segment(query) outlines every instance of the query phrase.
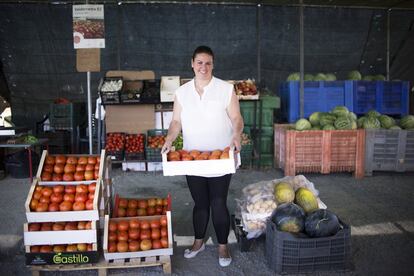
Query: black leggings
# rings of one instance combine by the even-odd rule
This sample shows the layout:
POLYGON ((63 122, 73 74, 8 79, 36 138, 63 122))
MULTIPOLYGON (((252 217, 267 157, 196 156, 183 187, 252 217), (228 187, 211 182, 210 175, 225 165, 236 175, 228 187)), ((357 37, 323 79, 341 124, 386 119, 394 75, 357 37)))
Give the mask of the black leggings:
POLYGON ((230 217, 226 202, 231 178, 231 174, 218 177, 213 177, 187 176, 187 181, 189 189, 195 204, 193 210, 193 224, 195 236, 195 239, 203 239, 208 225, 210 213, 210 206, 212 213, 212 219, 217 238, 219 244, 227 244, 227 240, 230 228, 230 217))

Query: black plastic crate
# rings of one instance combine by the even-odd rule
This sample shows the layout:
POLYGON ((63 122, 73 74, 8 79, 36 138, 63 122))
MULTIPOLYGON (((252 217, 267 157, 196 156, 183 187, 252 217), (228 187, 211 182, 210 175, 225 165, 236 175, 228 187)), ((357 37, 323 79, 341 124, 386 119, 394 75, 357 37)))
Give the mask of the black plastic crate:
POLYGON ((159 103, 160 101, 160 83, 161 83, 160 79, 155 79, 157 80, 144 80, 143 83, 143 89, 141 97, 142 102, 151 103, 159 103))
POLYGON ((255 243, 256 239, 247 239, 247 233, 244 231, 239 218, 235 217, 235 215, 232 215, 231 218, 232 227, 234 231, 241 252, 250 252, 255 243))
POLYGON ((137 160, 137 161, 141 160, 145 160, 145 156, 144 152, 125 152, 125 160, 137 160))
POLYGON ((340 271, 349 270, 351 266, 351 228, 340 220, 343 227, 336 235, 327 237, 315 238, 310 238, 304 234, 295 235, 291 233, 278 230, 275 223, 269 219, 266 225, 266 235, 265 256, 269 267, 277 273, 304 273, 322 271, 340 271))
POLYGON ((101 80, 98 88, 101 98, 102 104, 116 104, 121 102, 120 98, 120 94, 123 89, 123 78, 121 77, 106 77, 102 79, 101 80), (121 87, 118 89, 103 91, 103 87, 106 82, 110 82, 111 81, 121 81, 122 83, 121 87))
POLYGON ((124 160, 124 153, 123 149, 122 151, 110 151, 106 150, 106 154, 111 157, 111 160, 116 161, 120 161, 124 160))
POLYGON ((143 81, 142 81, 136 80, 138 81, 124 81, 124 84, 123 91, 120 92, 120 98, 122 103, 137 103, 142 102, 143 85, 143 81))
POLYGON ((168 134, 168 130, 162 129, 152 129, 147 131, 147 138, 146 142, 145 151, 147 161, 156 162, 162 162, 161 148, 152 148, 148 146, 148 140, 150 137, 157 136, 165 136, 168 134))

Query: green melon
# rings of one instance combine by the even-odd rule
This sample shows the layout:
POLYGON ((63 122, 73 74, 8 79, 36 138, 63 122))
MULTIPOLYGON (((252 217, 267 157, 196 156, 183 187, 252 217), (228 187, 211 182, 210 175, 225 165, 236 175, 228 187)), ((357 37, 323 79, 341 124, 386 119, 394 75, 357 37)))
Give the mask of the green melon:
POLYGON ((357 127, 359 128, 363 128, 363 124, 367 117, 363 116, 357 119, 357 127))
POLYGON ((322 73, 318 73, 314 78, 315 81, 325 81, 326 79, 326 75, 322 73))
POLYGON ((312 126, 310 122, 306 119, 302 118, 303 119, 299 119, 295 124, 295 129, 300 131, 304 130, 308 130, 311 129, 312 126))
POLYGON ((396 124, 394 119, 392 117, 385 115, 380 115, 378 119, 379 119, 382 128, 388 129, 394 125, 396 124))
POLYGON ((296 233, 302 232, 304 228, 305 214, 304 210, 299 206, 293 203, 283 203, 285 204, 278 205, 276 209, 275 209, 270 217, 271 220, 275 223, 277 228, 281 231, 296 233))
POLYGON ((368 116, 363 122, 363 128, 366 129, 379 129, 381 127, 381 123, 380 122, 377 118, 372 116, 368 116))
POLYGON ((293 202, 295 197, 295 193, 292 187, 289 183, 285 182, 278 182, 274 187, 274 195, 277 203, 280 204, 284 203, 293 202))
POLYGON ((405 115, 400 121, 400 126, 404 129, 414 129, 414 116, 412 115, 405 115))
POLYGON ((401 130, 401 127, 397 125, 393 125, 395 126, 392 126, 388 129, 397 130, 395 129, 400 130, 401 130))
POLYGON ((317 126, 321 125, 319 123, 321 112, 316 112, 312 113, 309 117, 309 120, 312 125, 313 126, 317 126))
POLYGON ((343 106, 336 106, 336 107, 332 109, 331 113, 338 117, 341 116, 347 116, 349 113, 349 111, 347 107, 343 106))
POLYGON ((331 73, 327 73, 326 76, 326 81, 336 81, 337 79, 335 75, 336 74, 331 73))
POLYGON ((320 117, 319 123, 322 127, 326 125, 333 125, 335 120, 336 120, 336 116, 332 114, 324 112, 322 114, 321 112, 319 119, 320 117))
POLYGON ((309 213, 318 209, 319 209, 318 204, 317 198, 316 197, 309 189, 302 187, 296 191, 295 196, 295 201, 299 206, 303 208, 303 210, 307 213, 309 213))
POLYGON ((287 77, 287 81, 299 81, 300 79, 300 74, 297 72, 293 73, 292 73, 287 77))
POLYGON ((357 115, 353 112, 349 112, 348 117, 350 119, 356 121, 357 119, 357 115))
POLYGON ((355 70, 350 72, 349 73, 347 79, 350 80, 361 80, 362 77, 359 71, 355 70))
POLYGON ((349 117, 339 117, 335 120, 334 125, 334 127, 339 130, 344 130, 351 129, 352 127, 352 121, 347 118, 349 117))
POLYGON ((323 126, 322 130, 336 130, 334 126, 330 124, 326 124, 328 125, 323 126))
POLYGON ((314 80, 314 76, 311 74, 305 74, 304 77, 304 81, 313 81, 314 80))
POLYGON ((375 110, 371 110, 367 112, 366 115, 366 116, 371 117, 376 117, 376 118, 380 116, 381 114, 375 110))

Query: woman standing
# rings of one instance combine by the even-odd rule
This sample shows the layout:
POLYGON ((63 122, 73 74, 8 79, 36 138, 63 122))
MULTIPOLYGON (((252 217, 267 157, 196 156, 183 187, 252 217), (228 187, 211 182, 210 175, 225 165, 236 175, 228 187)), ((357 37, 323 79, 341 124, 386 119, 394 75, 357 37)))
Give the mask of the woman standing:
MULTIPOLYGON (((210 151, 217 149, 223 149, 228 146, 235 148, 236 152, 240 151, 241 134, 243 129, 243 123, 238 100, 232 85, 212 75, 214 56, 213 52, 208 46, 200 46, 195 49, 192 57, 191 64, 195 75, 193 79, 177 89, 174 102, 173 116, 162 152, 167 153, 171 148, 172 143, 182 130, 184 144, 183 149, 188 150, 210 151)), ((231 178, 231 174, 224 175, 187 175, 186 178, 191 195, 194 201, 193 216, 193 223, 195 239, 191 249, 185 249, 184 258, 192 258, 205 249, 204 239, 211 211, 213 224, 219 245, 218 249, 219 261, 220 266, 228 266, 232 260, 227 244, 227 240, 230 228, 230 217, 226 202, 231 178)))

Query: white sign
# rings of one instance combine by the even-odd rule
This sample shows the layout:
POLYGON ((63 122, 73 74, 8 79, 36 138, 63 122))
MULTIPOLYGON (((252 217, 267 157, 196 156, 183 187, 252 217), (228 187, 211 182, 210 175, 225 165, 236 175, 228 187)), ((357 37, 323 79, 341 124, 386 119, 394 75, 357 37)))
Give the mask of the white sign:
POLYGON ((86 48, 105 48, 105 43, 104 16, 104 5, 73 5, 73 29, 74 47, 75 49, 86 48))

